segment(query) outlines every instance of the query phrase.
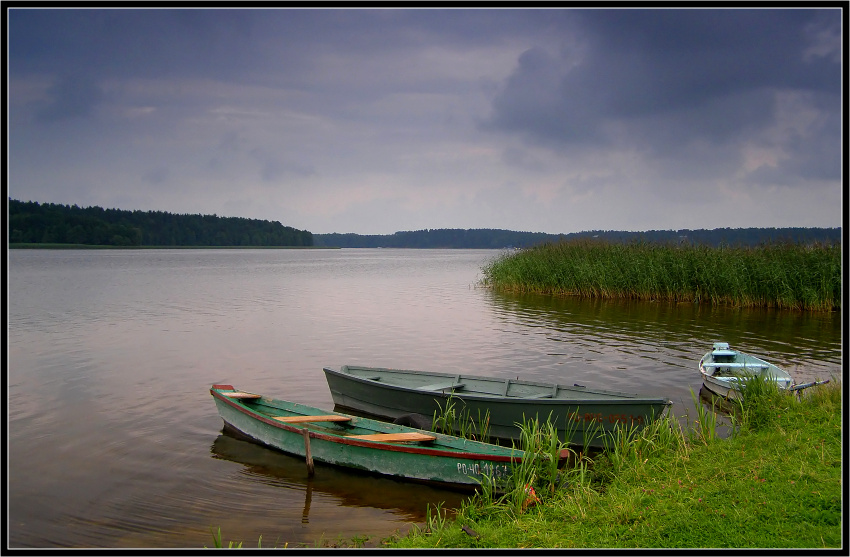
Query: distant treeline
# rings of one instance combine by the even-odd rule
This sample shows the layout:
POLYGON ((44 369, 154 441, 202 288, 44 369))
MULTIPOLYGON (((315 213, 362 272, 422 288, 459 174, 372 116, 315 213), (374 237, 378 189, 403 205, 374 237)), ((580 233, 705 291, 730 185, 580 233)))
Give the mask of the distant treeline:
POLYGON ((740 229, 721 228, 710 230, 654 230, 642 232, 607 231, 587 231, 565 234, 553 234, 513 231, 497 229, 434 229, 400 232, 390 235, 360 235, 351 233, 313 234, 315 246, 330 246, 348 248, 458 248, 481 249, 524 248, 566 240, 593 238, 612 243, 632 243, 638 241, 657 244, 685 244, 713 246, 756 246, 769 243, 822 244, 840 243, 841 228, 746 228, 740 229))
POLYGON ((389 235, 360 235, 351 233, 313 234, 315 246, 350 248, 449 248, 484 249, 499 249, 507 247, 525 247, 540 244, 563 236, 542 233, 524 232, 496 229, 431 229, 415 231, 402 231, 389 235))
POLYGON ((84 208, 50 203, 25 202, 9 199, 9 216, 8 227, 10 243, 36 243, 123 246, 313 246, 313 235, 308 231, 299 230, 271 221, 211 215, 174 214, 158 211, 131 211, 93 207, 84 208))
POLYGON ((302 246, 356 248, 451 248, 484 249, 524 248, 567 240, 594 238, 612 243, 630 243, 638 241, 659 244, 684 244, 716 246, 755 246, 768 243, 823 244, 840 243, 841 228, 763 228, 696 230, 656 230, 641 232, 607 231, 588 231, 566 234, 553 234, 495 229, 431 229, 398 232, 388 235, 362 235, 350 233, 313 234, 308 231, 298 230, 273 221, 211 215, 174 214, 160 211, 132 211, 20 201, 9 199, 9 215, 8 228, 10 244, 62 244, 116 246, 235 246, 247 247, 302 246))

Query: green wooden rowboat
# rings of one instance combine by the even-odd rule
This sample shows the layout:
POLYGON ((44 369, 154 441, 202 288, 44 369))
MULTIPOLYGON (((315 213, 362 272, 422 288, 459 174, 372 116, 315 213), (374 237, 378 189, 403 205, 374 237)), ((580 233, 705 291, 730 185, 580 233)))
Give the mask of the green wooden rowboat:
POLYGON ((541 421, 550 420, 563 440, 576 445, 603 446, 605 433, 609 433, 619 426, 640 429, 672 404, 668 399, 590 388, 576 384, 571 386, 511 379, 345 365, 338 370, 323 368, 336 407, 382 418, 394 420, 431 418, 445 409, 450 397, 463 407, 462 412, 474 420, 489 414, 489 431, 492 438, 516 440, 521 436, 518 424, 536 418, 541 421))
POLYGON ((226 424, 241 433, 263 444, 306 459, 308 472, 312 474, 312 460, 401 479, 434 483, 454 487, 476 488, 485 473, 489 477, 501 478, 509 475, 513 464, 523 457, 523 451, 353 416, 327 413, 312 407, 236 390, 231 385, 217 384, 210 389, 220 415, 226 424))

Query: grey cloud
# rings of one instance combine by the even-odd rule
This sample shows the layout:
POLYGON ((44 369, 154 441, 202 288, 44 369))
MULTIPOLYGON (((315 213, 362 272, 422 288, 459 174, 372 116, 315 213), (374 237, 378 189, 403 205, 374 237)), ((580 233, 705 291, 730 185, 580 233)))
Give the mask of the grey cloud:
POLYGON ((194 75, 213 74, 244 66, 247 56, 255 42, 251 40, 250 22, 245 11, 145 9, 71 9, 50 10, 16 9, 10 11, 10 55, 19 63, 11 65, 10 71, 15 73, 19 67, 32 71, 52 72, 65 67, 80 67, 99 75, 148 77, 177 75, 181 72, 190 72, 194 75))
POLYGON ((276 153, 271 146, 253 146, 251 139, 240 133, 232 130, 223 134, 221 139, 213 151, 213 155, 206 164, 213 172, 242 166, 247 160, 249 165, 242 169, 252 172, 256 172, 264 182, 275 182, 288 175, 303 177, 311 176, 317 173, 316 168, 311 164, 303 162, 294 161, 285 154, 276 153))
POLYGON ((521 168, 528 171, 538 172, 542 172, 546 170, 545 164, 539 160, 527 150, 514 147, 508 147, 503 151, 501 159, 506 164, 510 166, 521 168))
POLYGON ((316 170, 312 165, 289 160, 285 158, 270 152, 262 148, 253 148, 248 153, 252 159, 256 161, 259 165, 259 172, 264 182, 273 182, 282 178, 287 175, 293 175, 303 177, 310 176, 316 174, 316 170))
POLYGON ((215 171, 220 171, 227 168, 233 162, 237 159, 239 154, 243 149, 244 141, 237 132, 231 130, 224 133, 220 141, 213 151, 213 155, 209 160, 207 164, 209 168, 215 171))
POLYGON ((830 28, 838 23, 839 11, 825 12, 794 10, 594 10, 577 12, 578 48, 553 52, 537 46, 529 49, 519 57, 517 66, 493 101, 491 117, 482 128, 521 134, 538 142, 561 148, 580 145, 629 143, 631 133, 636 147, 664 152, 680 147, 685 140, 730 141, 770 124, 774 117, 771 98, 774 91, 789 89, 817 91, 831 99, 822 108, 838 116, 840 84, 838 68, 829 46, 830 28), (629 133, 612 137, 607 133, 613 123, 629 133))
POLYGON ((153 184, 160 184, 164 183, 167 179, 169 175, 168 169, 164 167, 156 167, 144 173, 142 177, 143 181, 153 184))
POLYGON ((833 137, 838 136, 839 132, 835 131, 835 136, 831 133, 818 134, 808 137, 796 135, 789 140, 785 146, 783 158, 774 166, 763 166, 751 172, 747 177, 747 182, 752 184, 767 183, 788 186, 802 185, 806 187, 811 187, 820 184, 829 186, 841 174, 842 155, 841 150, 837 148, 833 137))
POLYGON ((48 89, 49 103, 37 113, 40 120, 51 122, 71 118, 89 116, 103 96, 102 92, 96 83, 85 75, 74 74, 62 77, 48 89))
POLYGON ((406 51, 427 44, 488 44, 539 30, 542 13, 535 11, 446 10, 272 9, 19 9, 10 10, 10 56, 17 62, 9 69, 15 73, 19 68, 48 72, 71 66, 87 67, 104 75, 127 76, 214 76, 286 80, 311 67, 317 56, 329 53, 360 53, 365 56, 383 52, 406 51), (267 71, 271 67, 291 70, 289 75, 267 71))
POLYGON ((689 107, 680 107, 655 114, 632 118, 627 123, 628 135, 616 140, 635 146, 648 154, 667 157, 682 156, 696 143, 704 149, 718 149, 726 145, 739 143, 743 137, 774 123, 775 111, 774 94, 766 88, 706 99, 689 107))
POLYGON ((593 106, 595 97, 581 98, 577 95, 565 95, 563 81, 566 71, 556 57, 538 46, 525 51, 519 58, 517 70, 508 78, 503 89, 493 101, 493 114, 490 120, 483 123, 483 128, 525 133, 538 140, 568 143, 574 141, 593 141, 599 139, 598 116, 601 110, 593 106))

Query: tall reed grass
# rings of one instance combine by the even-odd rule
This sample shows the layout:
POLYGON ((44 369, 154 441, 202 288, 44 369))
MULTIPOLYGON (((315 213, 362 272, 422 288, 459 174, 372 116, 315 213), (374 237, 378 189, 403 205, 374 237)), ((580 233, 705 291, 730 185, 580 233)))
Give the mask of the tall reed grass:
POLYGON ((438 410, 434 411, 432 418, 432 431, 486 443, 490 443, 490 414, 488 409, 482 416, 479 409, 477 419, 473 418, 462 400, 451 395, 447 398, 444 406, 437 400, 438 410))
MULTIPOLYGON (((568 488, 572 491, 589 489, 593 476, 591 469, 593 461, 589 456, 589 440, 601 434, 601 426, 587 437, 584 446, 577 447, 561 440, 556 426, 551 422, 551 414, 545 422, 535 417, 516 424, 520 431, 519 441, 512 444, 523 457, 513 463, 510 475, 497 481, 494 477, 484 475, 476 494, 462 506, 459 515, 468 517, 486 512, 506 512, 517 517, 531 507, 558 497, 568 488)), ((572 439, 574 431, 570 429, 576 427, 573 423, 568 429, 566 437, 572 439)))
MULTIPOLYGON (((753 431, 765 430, 773 426, 776 421, 790 405, 799 403, 800 399, 793 394, 779 389, 776 382, 764 375, 756 375, 748 378, 741 388, 741 396, 737 404, 738 413, 742 424, 753 431)), ((817 388, 814 392, 821 391, 817 388)))
POLYGON ((839 245, 768 244, 758 247, 713 247, 694 245, 666 245, 641 242, 619 244, 587 240, 576 240, 542 245, 515 253, 506 253, 482 267, 482 285, 502 291, 542 293, 607 298, 623 298, 734 305, 741 307, 772 307, 786 309, 828 311, 841 309, 841 253, 839 245))

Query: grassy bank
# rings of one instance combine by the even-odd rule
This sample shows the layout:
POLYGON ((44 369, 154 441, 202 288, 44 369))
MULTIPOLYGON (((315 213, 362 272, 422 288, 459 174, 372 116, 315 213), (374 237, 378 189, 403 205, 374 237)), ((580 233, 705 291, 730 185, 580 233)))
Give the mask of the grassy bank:
POLYGON ((442 509, 432 509, 426 527, 382 541, 382 547, 407 548, 769 548, 840 548, 842 544, 842 504, 841 386, 838 381, 808 390, 799 402, 795 396, 769 389, 751 396, 737 414, 737 430, 729 439, 719 439, 714 433, 714 414, 696 416, 686 429, 671 420, 660 420, 639 434, 625 434, 587 466, 587 457, 574 458, 571 466, 561 471, 555 490, 546 481, 533 483, 538 503, 524 497, 521 505, 511 493, 500 498, 484 489, 448 519, 442 509))
POLYGON ((500 291, 527 292, 609 298, 625 298, 733 305, 743 307, 773 307, 787 309, 828 311, 841 309, 841 254, 839 245, 774 244, 753 248, 712 247, 687 245, 677 246, 644 243, 618 244, 582 240, 547 244, 499 257, 484 266, 482 284, 500 291))

